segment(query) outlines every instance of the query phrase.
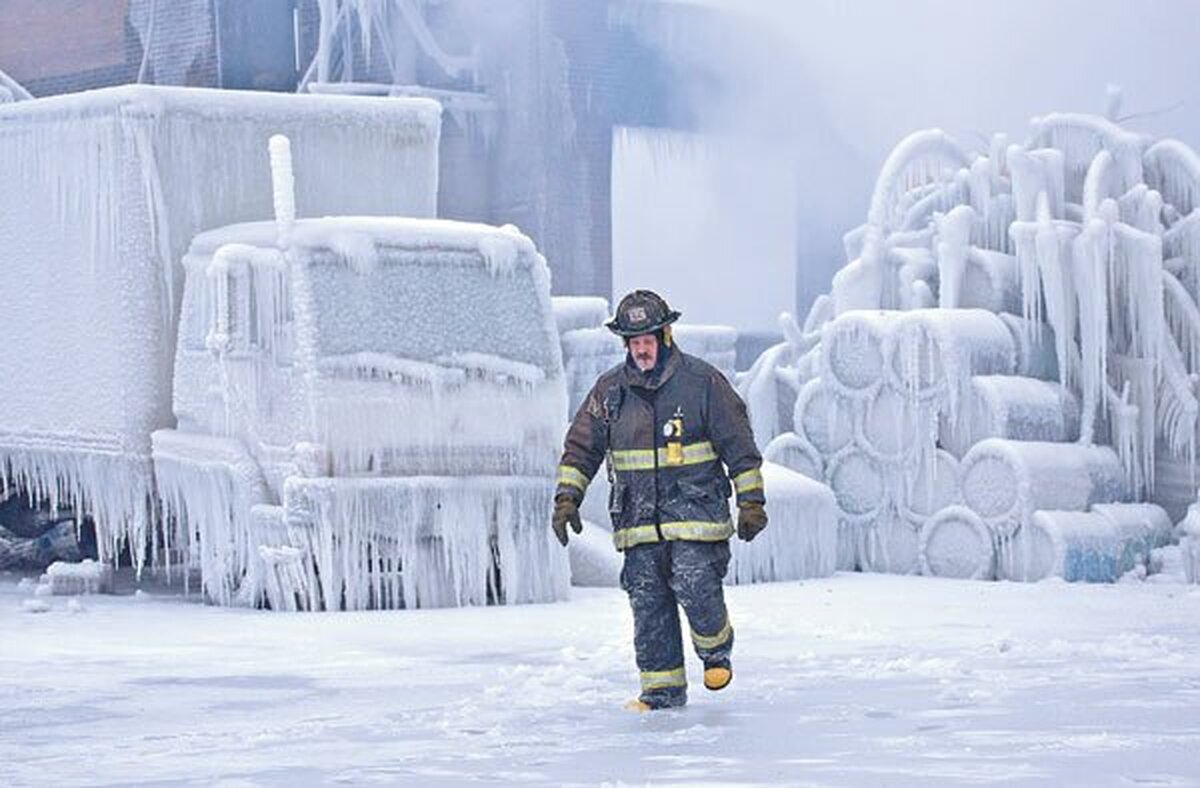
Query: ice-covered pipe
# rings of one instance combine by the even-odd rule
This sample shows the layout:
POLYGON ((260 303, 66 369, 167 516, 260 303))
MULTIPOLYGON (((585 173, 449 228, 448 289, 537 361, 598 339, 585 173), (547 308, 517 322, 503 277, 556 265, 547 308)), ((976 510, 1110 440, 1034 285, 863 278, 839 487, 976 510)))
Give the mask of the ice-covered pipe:
POLYGON ((1148 561, 1153 538, 1153 528, 1144 518, 1125 515, 1112 515, 1097 511, 1040 510, 1036 512, 1016 533, 1007 549, 1002 551, 998 562, 1000 574, 1008 580, 1035 581, 1050 577, 1059 577, 1072 582, 1114 582, 1141 563, 1148 561))
POLYGON ((975 444, 962 460, 963 501, 1001 536, 1008 535, 1030 519, 1034 511, 1046 509, 1083 510, 1096 503, 1121 502, 1127 497, 1122 462, 1114 451, 1106 446, 989 438, 975 444))
POLYGON ((996 572, 995 547, 991 530, 978 515, 965 506, 953 505, 940 510, 925 522, 921 530, 918 547, 923 574, 940 577, 989 580, 994 579, 996 572))
POLYGON ((1193 211, 1200 196, 1200 156, 1186 144, 1174 139, 1164 139, 1149 147, 1144 154, 1145 178, 1147 185, 1161 193, 1167 203, 1174 206, 1181 215, 1188 215, 1193 211))
POLYGON ((295 202, 295 190, 290 141, 285 135, 277 134, 269 139, 269 152, 272 180, 274 212, 280 248, 286 247, 289 233, 296 217, 295 202))
POLYGON ((937 228, 937 236, 935 244, 939 281, 938 307, 946 309, 963 306, 961 300, 971 239, 971 233, 977 213, 969 205, 959 205, 943 215, 935 215, 934 222, 937 228))

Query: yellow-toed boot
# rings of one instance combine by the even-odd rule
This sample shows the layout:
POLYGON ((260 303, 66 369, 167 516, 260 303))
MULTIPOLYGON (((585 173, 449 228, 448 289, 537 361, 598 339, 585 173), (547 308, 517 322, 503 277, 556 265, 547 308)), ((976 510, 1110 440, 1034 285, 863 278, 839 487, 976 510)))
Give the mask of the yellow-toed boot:
POLYGON ((641 713, 651 711, 652 707, 639 699, 634 699, 627 702, 624 707, 627 710, 641 713))
POLYGON ((704 684, 706 688, 713 691, 717 691, 725 688, 732 681, 732 672, 731 667, 728 661, 723 661, 706 666, 704 671, 703 678, 704 684))

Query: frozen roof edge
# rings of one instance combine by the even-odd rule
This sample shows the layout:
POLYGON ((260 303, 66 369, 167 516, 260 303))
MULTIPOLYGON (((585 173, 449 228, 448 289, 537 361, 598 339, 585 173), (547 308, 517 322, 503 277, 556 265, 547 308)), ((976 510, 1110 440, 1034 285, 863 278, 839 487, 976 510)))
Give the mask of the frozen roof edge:
MULTIPOLYGON (((512 243, 518 252, 531 258, 538 256, 534 243, 513 225, 496 226, 455 220, 384 216, 351 216, 297 219, 290 229, 289 238, 292 245, 304 248, 330 248, 330 240, 340 234, 352 233, 368 235, 380 244, 405 249, 429 249, 434 248, 465 251, 480 251, 480 241, 496 241, 512 243)), ((193 239, 188 254, 210 254, 223 245, 237 243, 273 248, 277 245, 278 226, 273 220, 235 224, 200 233, 193 239)))
POLYGON ((272 115, 280 114, 293 116, 311 114, 327 118, 330 111, 352 115, 384 115, 392 121, 415 121, 415 125, 435 130, 439 127, 442 109, 438 102, 427 98, 322 95, 144 85, 123 85, 0 105, 0 121, 23 119, 59 118, 65 115, 80 115, 108 111, 117 106, 132 114, 157 115, 169 109, 184 111, 207 117, 272 115))

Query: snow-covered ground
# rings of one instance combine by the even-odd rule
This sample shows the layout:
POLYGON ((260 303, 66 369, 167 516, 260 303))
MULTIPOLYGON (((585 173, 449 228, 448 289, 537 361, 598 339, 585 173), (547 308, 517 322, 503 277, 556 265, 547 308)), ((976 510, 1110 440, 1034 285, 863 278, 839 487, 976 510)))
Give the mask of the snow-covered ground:
POLYGON ((204 606, 165 589, 135 596, 35 597, 11 575, 0 575, 0 778, 4 785, 129 783, 275 785, 323 783, 748 784, 892 785, 947 784, 1200 785, 1200 588, 1174 583, 1099 585, 990 583, 896 576, 841 574, 824 580, 730 588, 727 592, 738 639, 733 686, 719 695, 703 691, 695 659, 689 662, 692 704, 683 710, 640 715, 621 709, 636 692, 628 605, 620 590, 575 589, 569 603, 513 607, 322 614, 285 614, 204 606))

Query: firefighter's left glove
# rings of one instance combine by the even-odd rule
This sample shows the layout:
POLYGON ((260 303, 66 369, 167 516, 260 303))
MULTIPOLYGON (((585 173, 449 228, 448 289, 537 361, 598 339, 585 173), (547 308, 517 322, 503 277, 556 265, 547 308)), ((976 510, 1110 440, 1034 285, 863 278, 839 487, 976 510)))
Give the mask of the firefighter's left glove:
POLYGON ((555 504, 552 519, 552 528, 559 542, 565 547, 568 543, 568 534, 567 529, 568 523, 577 535, 582 532, 582 524, 577 501, 569 495, 561 494, 555 497, 555 504))
POLYGON ((737 528, 738 537, 744 541, 750 542, 768 525, 768 518, 762 503, 756 502, 745 502, 738 505, 739 512, 737 528))

